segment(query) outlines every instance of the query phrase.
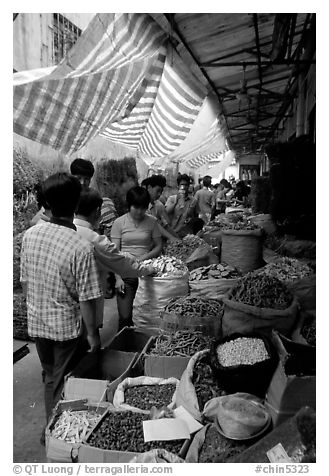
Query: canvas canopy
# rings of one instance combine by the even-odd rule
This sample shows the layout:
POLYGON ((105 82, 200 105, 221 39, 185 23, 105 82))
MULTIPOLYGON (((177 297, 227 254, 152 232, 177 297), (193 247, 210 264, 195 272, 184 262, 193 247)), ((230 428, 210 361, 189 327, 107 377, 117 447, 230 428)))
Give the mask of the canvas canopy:
POLYGON ((58 66, 14 74, 14 132, 20 135, 49 146, 66 154, 76 152, 98 135, 136 150, 139 156, 149 164, 166 161, 191 162, 200 155, 204 157, 228 149, 220 127, 222 119, 214 98, 210 96, 207 89, 190 70, 172 45, 167 34, 150 15, 139 13, 99 13, 94 16, 89 25, 77 42, 58 66))

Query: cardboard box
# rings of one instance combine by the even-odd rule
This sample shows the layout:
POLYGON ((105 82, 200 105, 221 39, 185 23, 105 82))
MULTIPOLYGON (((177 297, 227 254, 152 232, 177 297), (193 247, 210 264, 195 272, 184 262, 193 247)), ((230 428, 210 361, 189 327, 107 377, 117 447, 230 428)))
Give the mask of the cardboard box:
POLYGON ((70 443, 56 438, 51 435, 51 433, 60 415, 66 410, 78 411, 81 410, 95 410, 100 416, 105 413, 108 407, 107 403, 103 402, 98 405, 94 404, 88 404, 86 399, 78 399, 80 400, 64 401, 59 401, 53 411, 53 415, 46 429, 46 453, 48 462, 61 463, 71 463, 77 461, 78 449, 81 445, 81 442, 77 443, 70 443))
POLYGON ((132 368, 138 356, 138 352, 124 352, 106 348, 95 354, 89 353, 82 359, 78 365, 69 375, 64 385, 64 398, 87 398, 90 403, 104 401, 112 402, 114 393, 119 383, 126 378, 131 376, 132 368))
POLYGON ((142 353, 141 359, 144 365, 144 374, 145 376, 166 378, 173 377, 180 379, 191 357, 169 356, 158 356, 148 355, 149 350, 151 349, 154 344, 156 337, 152 337, 148 342, 145 347, 142 353))
POLYGON ((279 354, 280 360, 267 391, 265 402, 267 408, 271 415, 274 427, 278 425, 296 414, 301 407, 307 406, 316 409, 316 375, 297 376, 287 371, 287 364, 289 355, 277 332, 273 332, 272 337, 279 354))
MULTIPOLYGON (((78 449, 78 463, 127 463, 131 461, 133 457, 137 456, 141 453, 132 452, 109 450, 97 448, 89 445, 88 440, 91 435, 101 424, 103 420, 106 416, 108 412, 119 411, 121 410, 115 410, 112 408, 106 411, 103 415, 99 422, 95 426, 78 449)), ((191 440, 182 440, 182 447, 180 452, 178 456, 184 459, 187 453, 191 440)))
POLYGON ((135 352, 139 354, 134 364, 132 369, 131 376, 136 376, 143 375, 144 371, 144 364, 142 360, 142 353, 150 340, 152 339, 152 337, 158 334, 159 330, 149 329, 146 328, 140 329, 136 327, 124 327, 115 337, 109 346, 110 349, 122 352, 135 352))

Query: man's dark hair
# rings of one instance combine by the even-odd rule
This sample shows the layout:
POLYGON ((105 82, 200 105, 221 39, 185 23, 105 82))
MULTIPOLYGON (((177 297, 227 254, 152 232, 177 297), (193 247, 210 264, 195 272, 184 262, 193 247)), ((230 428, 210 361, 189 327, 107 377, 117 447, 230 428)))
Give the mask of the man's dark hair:
POLYGON ((129 189, 126 196, 126 200, 129 208, 129 210, 131 206, 133 206, 137 208, 143 208, 147 209, 150 203, 150 196, 147 190, 143 187, 139 186, 136 186, 130 189, 129 189))
POLYGON ((81 185, 78 179, 72 175, 65 172, 59 172, 52 175, 45 180, 42 186, 44 197, 54 217, 69 217, 73 215, 76 210, 79 201, 81 190, 81 185))
POLYGON ((93 189, 89 189, 87 190, 83 190, 80 195, 80 199, 76 213, 83 216, 88 217, 91 213, 95 211, 102 206, 103 200, 101 196, 97 190, 93 189))
POLYGON ((150 177, 146 178, 141 182, 141 186, 145 188, 148 186, 149 182, 149 178, 150 177))
POLYGON ((186 181, 189 186, 190 182, 190 179, 188 175, 186 174, 182 174, 181 176, 177 178, 177 181, 178 187, 182 181, 186 181))
POLYGON ((166 178, 162 175, 154 175, 146 179, 146 184, 143 185, 146 186, 151 186, 152 188, 158 186, 164 189, 166 185, 166 178))
POLYGON ((77 158, 72 162, 70 166, 70 170, 72 175, 79 175, 91 178, 93 177, 95 170, 93 165, 91 161, 80 158, 77 158))
POLYGON ((211 177, 207 175, 207 177, 206 175, 203 179, 203 185, 206 187, 210 187, 212 179, 212 177, 211 177))
POLYGON ((43 183, 38 183, 35 188, 36 198, 37 203, 39 211, 42 207, 45 209, 49 209, 49 206, 46 201, 44 194, 43 187, 43 183))
POLYGON ((220 184, 224 185, 225 188, 229 188, 230 190, 232 188, 231 184, 226 180, 228 179, 222 179, 220 182, 220 184))

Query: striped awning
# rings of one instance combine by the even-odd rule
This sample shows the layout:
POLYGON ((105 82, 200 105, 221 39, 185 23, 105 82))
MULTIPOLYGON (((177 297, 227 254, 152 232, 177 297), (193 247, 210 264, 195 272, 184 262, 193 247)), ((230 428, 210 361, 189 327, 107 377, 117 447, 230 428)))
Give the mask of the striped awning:
POLYGON ((186 163, 184 164, 193 169, 198 168, 204 165, 209 164, 210 164, 216 161, 217 162, 224 157, 222 152, 216 153, 214 153, 206 155, 200 155, 196 157, 185 162, 186 163))
MULTIPOLYGON (((47 68, 43 75, 39 69, 33 80, 21 73, 14 74, 14 132, 67 154, 76 152, 97 135, 126 145, 143 155, 155 158, 168 157, 182 144, 188 135, 205 101, 207 90, 192 74, 168 41, 167 35, 149 14, 121 13, 97 13, 85 31, 61 63, 53 69, 47 68)), ((211 142, 214 137, 210 134, 203 143, 211 142)))

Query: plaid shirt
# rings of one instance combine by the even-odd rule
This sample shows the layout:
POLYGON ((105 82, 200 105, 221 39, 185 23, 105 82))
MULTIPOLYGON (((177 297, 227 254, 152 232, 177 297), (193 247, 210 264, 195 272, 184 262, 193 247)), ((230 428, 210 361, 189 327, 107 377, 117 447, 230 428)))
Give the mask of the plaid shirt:
POLYGON ((21 252, 21 281, 27 283, 27 302, 28 332, 31 337, 40 337, 58 341, 63 341, 75 338, 81 333, 81 318, 79 302, 98 298, 103 296, 92 245, 78 235, 74 226, 45 223, 33 226, 24 233, 21 252))

